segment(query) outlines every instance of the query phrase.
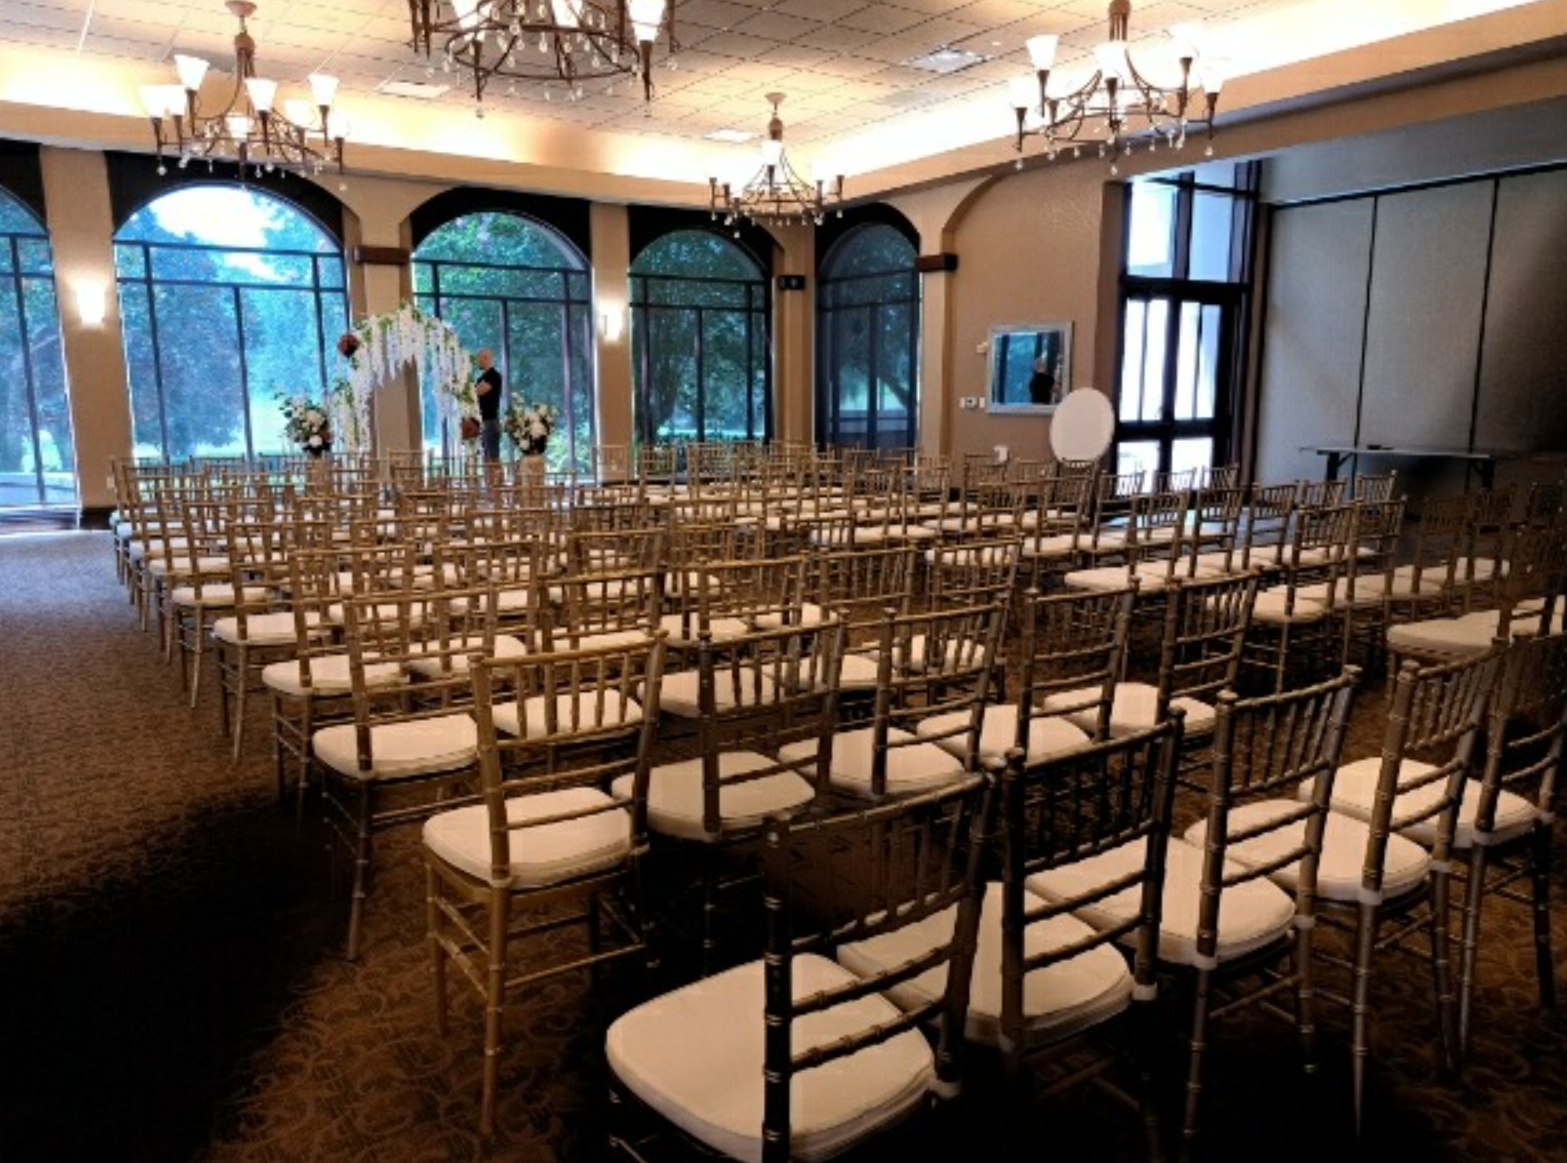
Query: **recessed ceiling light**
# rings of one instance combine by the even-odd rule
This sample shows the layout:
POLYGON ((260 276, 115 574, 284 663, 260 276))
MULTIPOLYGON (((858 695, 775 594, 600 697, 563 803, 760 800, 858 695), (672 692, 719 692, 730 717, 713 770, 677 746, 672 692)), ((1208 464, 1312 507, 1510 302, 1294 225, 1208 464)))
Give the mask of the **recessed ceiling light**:
POLYGON ((743 144, 753 139, 755 133, 733 128, 721 128, 710 132, 704 135, 704 139, 729 144, 743 144))
POLYGON ((987 56, 964 49, 948 46, 944 46, 924 54, 909 58, 903 62, 906 66, 942 75, 958 72, 991 59, 987 56))
POLYGON ((428 100, 439 98, 450 90, 450 85, 401 80, 388 80, 377 86, 377 91, 387 95, 428 100))

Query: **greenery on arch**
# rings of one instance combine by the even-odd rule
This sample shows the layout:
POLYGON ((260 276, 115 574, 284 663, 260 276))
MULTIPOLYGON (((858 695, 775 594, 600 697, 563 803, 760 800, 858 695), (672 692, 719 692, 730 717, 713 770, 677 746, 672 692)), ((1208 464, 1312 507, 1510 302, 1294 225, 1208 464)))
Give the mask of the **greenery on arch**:
MULTIPOLYGON (((545 458, 550 471, 589 470, 596 433, 591 276, 586 260, 566 238, 544 223, 511 212, 481 211, 456 217, 430 233, 413 253, 413 273, 416 304, 452 325, 470 352, 488 347, 503 378, 502 411, 514 398, 552 406, 560 416, 545 458)), ((444 417, 434 384, 422 383, 423 440, 427 449, 450 453, 456 450, 457 436, 449 416, 444 417)))

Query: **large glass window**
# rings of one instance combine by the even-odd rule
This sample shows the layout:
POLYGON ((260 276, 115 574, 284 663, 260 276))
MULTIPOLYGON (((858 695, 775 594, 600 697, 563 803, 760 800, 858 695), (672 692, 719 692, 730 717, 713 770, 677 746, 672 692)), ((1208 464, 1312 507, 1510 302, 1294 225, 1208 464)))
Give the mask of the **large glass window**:
POLYGON ((1117 472, 1144 470, 1177 473, 1231 459, 1232 401, 1243 357, 1244 321, 1249 302, 1251 226, 1258 176, 1257 164, 1214 163, 1173 177, 1149 179, 1133 184, 1128 200, 1127 247, 1122 283, 1122 332, 1117 403, 1117 472))
POLYGON ((181 187, 158 197, 131 216, 114 238, 136 455, 170 457, 241 455, 290 451, 276 397, 281 394, 321 397, 343 369, 334 342, 349 326, 344 263, 339 244, 309 216, 286 201, 243 185, 206 184, 181 187))
POLYGON ((722 236, 703 230, 676 230, 649 244, 631 265, 631 309, 637 437, 647 443, 673 440, 768 439, 772 436, 771 372, 767 282, 764 271, 747 252, 722 236))
POLYGON ((45 230, 29 210, 0 189, 0 508, 74 504, 77 499, 73 443, 50 245, 45 230))
POLYGON ((912 448, 917 442, 918 406, 919 284, 914 245, 894 227, 877 223, 854 228, 834 245, 823 261, 818 292, 817 438, 823 444, 883 448, 912 448))
MULTIPOLYGON (((478 212, 455 218, 430 233, 413 253, 415 297, 420 306, 451 325, 470 352, 489 347, 505 384, 502 408, 515 399, 555 406, 560 417, 545 456, 551 471, 589 470, 596 437, 590 273, 586 260, 568 240, 546 225, 510 212, 478 212)), ((422 385, 423 440, 428 451, 454 452, 457 434, 444 431, 432 384, 422 385)))

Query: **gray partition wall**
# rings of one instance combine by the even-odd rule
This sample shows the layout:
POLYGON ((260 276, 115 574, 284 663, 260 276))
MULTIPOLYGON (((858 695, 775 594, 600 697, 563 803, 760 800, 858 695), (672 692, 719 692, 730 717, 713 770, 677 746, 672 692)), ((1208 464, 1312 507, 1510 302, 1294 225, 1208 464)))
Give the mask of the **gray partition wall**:
MULTIPOLYGON (((1387 191, 1276 208, 1273 220, 1258 402, 1256 476, 1260 481, 1319 476, 1324 468, 1316 446, 1369 444, 1520 454, 1567 452, 1567 281, 1559 273, 1567 259, 1567 168, 1496 175, 1401 191, 1387 191)), ((1464 472, 1457 464, 1386 461, 1426 487, 1463 486, 1464 472)), ((1499 475, 1534 475, 1527 460, 1504 466, 1499 475)))

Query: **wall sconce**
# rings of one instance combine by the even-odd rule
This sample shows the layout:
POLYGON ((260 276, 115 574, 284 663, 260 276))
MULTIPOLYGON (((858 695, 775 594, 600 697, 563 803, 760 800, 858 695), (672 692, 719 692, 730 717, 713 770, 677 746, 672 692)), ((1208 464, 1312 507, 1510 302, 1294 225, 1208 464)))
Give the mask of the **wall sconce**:
POLYGON ((86 327, 100 327, 104 324, 106 316, 106 292, 102 283, 82 283, 75 286, 75 294, 80 324, 86 327))
POLYGON ((614 344, 620 341, 623 333, 624 323, 624 309, 618 306, 611 306, 600 309, 600 336, 604 342, 614 344))

